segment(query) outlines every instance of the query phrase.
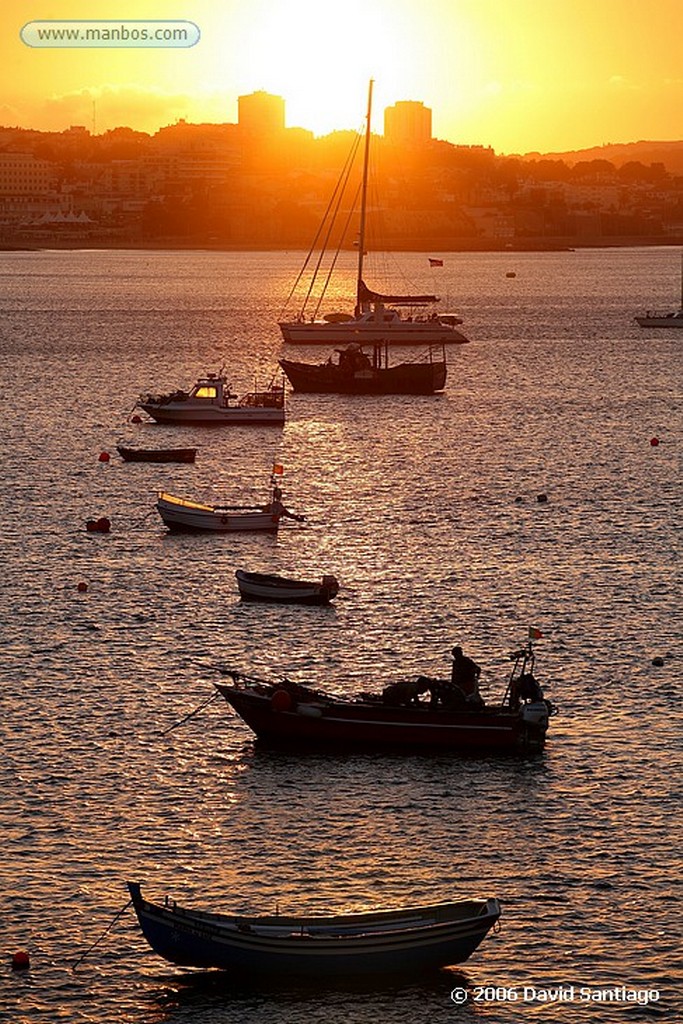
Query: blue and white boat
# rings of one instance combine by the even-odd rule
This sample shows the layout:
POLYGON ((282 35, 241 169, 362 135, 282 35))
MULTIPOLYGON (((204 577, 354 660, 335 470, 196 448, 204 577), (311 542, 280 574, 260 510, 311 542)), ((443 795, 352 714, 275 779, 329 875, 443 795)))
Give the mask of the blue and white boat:
POLYGON ((142 896, 140 883, 127 883, 143 935, 156 954, 176 965, 199 968, 216 968, 234 973, 237 978, 248 974, 266 978, 295 978, 319 981, 326 978, 391 974, 439 968, 467 961, 499 918, 502 910, 497 899, 472 899, 401 909, 327 916, 302 916, 276 915, 253 917, 204 912, 183 908, 167 898, 163 905, 150 902, 142 896))

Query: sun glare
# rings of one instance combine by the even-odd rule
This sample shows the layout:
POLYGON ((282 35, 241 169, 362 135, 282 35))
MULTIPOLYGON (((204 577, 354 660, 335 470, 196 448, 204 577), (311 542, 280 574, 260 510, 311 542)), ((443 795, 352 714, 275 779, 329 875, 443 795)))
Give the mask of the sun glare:
POLYGON ((319 135, 340 128, 358 128, 362 123, 368 79, 377 79, 378 108, 405 97, 406 81, 405 69, 410 66, 409 52, 416 28, 406 8, 389 0, 352 0, 333 6, 320 0, 292 0, 285 4, 278 0, 258 0, 248 6, 238 29, 245 43, 230 67, 231 74, 239 80, 241 93, 261 89, 283 96, 286 102, 286 120, 289 127, 304 126, 319 135))

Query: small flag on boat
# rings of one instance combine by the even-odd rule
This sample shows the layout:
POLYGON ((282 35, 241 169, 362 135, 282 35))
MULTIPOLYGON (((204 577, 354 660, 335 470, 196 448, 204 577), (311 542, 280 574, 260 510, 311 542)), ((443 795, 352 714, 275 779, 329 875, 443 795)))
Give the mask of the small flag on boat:
POLYGON ((539 639, 543 637, 543 633, 538 629, 530 626, 528 632, 530 640, 535 640, 539 639))
POLYGON ((428 258, 430 267, 440 267, 444 265, 443 260, 435 258, 428 258))
POLYGON ((282 465, 278 464, 273 464, 272 473, 274 475, 283 475, 284 470, 282 465))

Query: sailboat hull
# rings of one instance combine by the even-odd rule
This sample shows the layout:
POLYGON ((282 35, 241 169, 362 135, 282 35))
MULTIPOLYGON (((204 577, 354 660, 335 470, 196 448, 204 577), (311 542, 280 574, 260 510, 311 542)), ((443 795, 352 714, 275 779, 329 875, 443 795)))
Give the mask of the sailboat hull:
POLYGON ((337 323, 326 321, 301 321, 283 322, 279 324, 284 341, 293 344, 326 344, 331 346, 356 342, 362 345, 388 341, 391 345, 460 344, 465 343, 470 340, 453 326, 435 321, 411 321, 402 320, 391 323, 383 323, 367 319, 337 323))

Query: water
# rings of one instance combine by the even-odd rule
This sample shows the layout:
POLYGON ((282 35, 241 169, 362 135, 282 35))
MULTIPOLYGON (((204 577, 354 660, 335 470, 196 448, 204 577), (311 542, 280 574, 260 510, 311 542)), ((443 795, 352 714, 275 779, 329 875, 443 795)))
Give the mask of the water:
MULTIPOLYGON (((15 1024, 186 1024, 274 1022, 511 1022, 536 1018, 564 1022, 679 1021, 681 874, 679 826, 681 659, 681 477, 683 336, 637 328, 631 317, 642 309, 674 304, 679 254, 655 249, 448 256, 437 279, 419 253, 396 256, 400 268, 420 289, 444 291, 463 313, 473 344, 449 350, 449 383, 443 396, 371 398, 292 396, 285 428, 135 428, 127 420, 139 392, 187 387, 201 373, 225 365, 241 390, 270 377, 282 348, 275 322, 302 254, 60 252, 0 254, 2 385, 2 743, 0 820, 3 826, 0 1019, 15 1024), (172 731, 166 731, 210 696, 221 666, 292 678, 349 693, 413 673, 443 674, 456 641, 483 666, 483 692, 493 700, 505 689, 508 650, 524 642, 529 625, 541 628, 537 672, 558 707, 544 757, 529 761, 383 756, 301 756, 257 750, 247 729, 217 702, 172 731), (248 912, 345 910, 493 894, 503 902, 502 926, 465 965, 423 979, 311 988, 250 986, 205 976, 197 980, 153 956, 128 909, 74 972, 72 967, 126 904, 125 879, 143 879, 146 891, 200 907, 248 912), (271 536, 167 536, 152 506, 156 490, 234 502, 262 499, 274 460, 284 463, 286 503, 308 520, 271 536), (238 568, 337 576, 344 587, 330 609, 240 605, 233 573, 238 568), (123 464, 113 449, 118 438, 165 446, 199 446, 194 466, 123 464), (649 1005, 595 998, 618 988, 659 993, 649 1005), (104 515, 113 521, 110 535, 87 534, 84 521, 104 515), (563 1001, 541 1003, 525 990, 563 987, 563 1001), (32 955, 30 972, 12 972, 10 954, 25 949, 32 955), (458 986, 469 991, 461 1007, 449 995, 458 986)), ((299 351, 315 361, 326 356, 319 348, 299 351)))

